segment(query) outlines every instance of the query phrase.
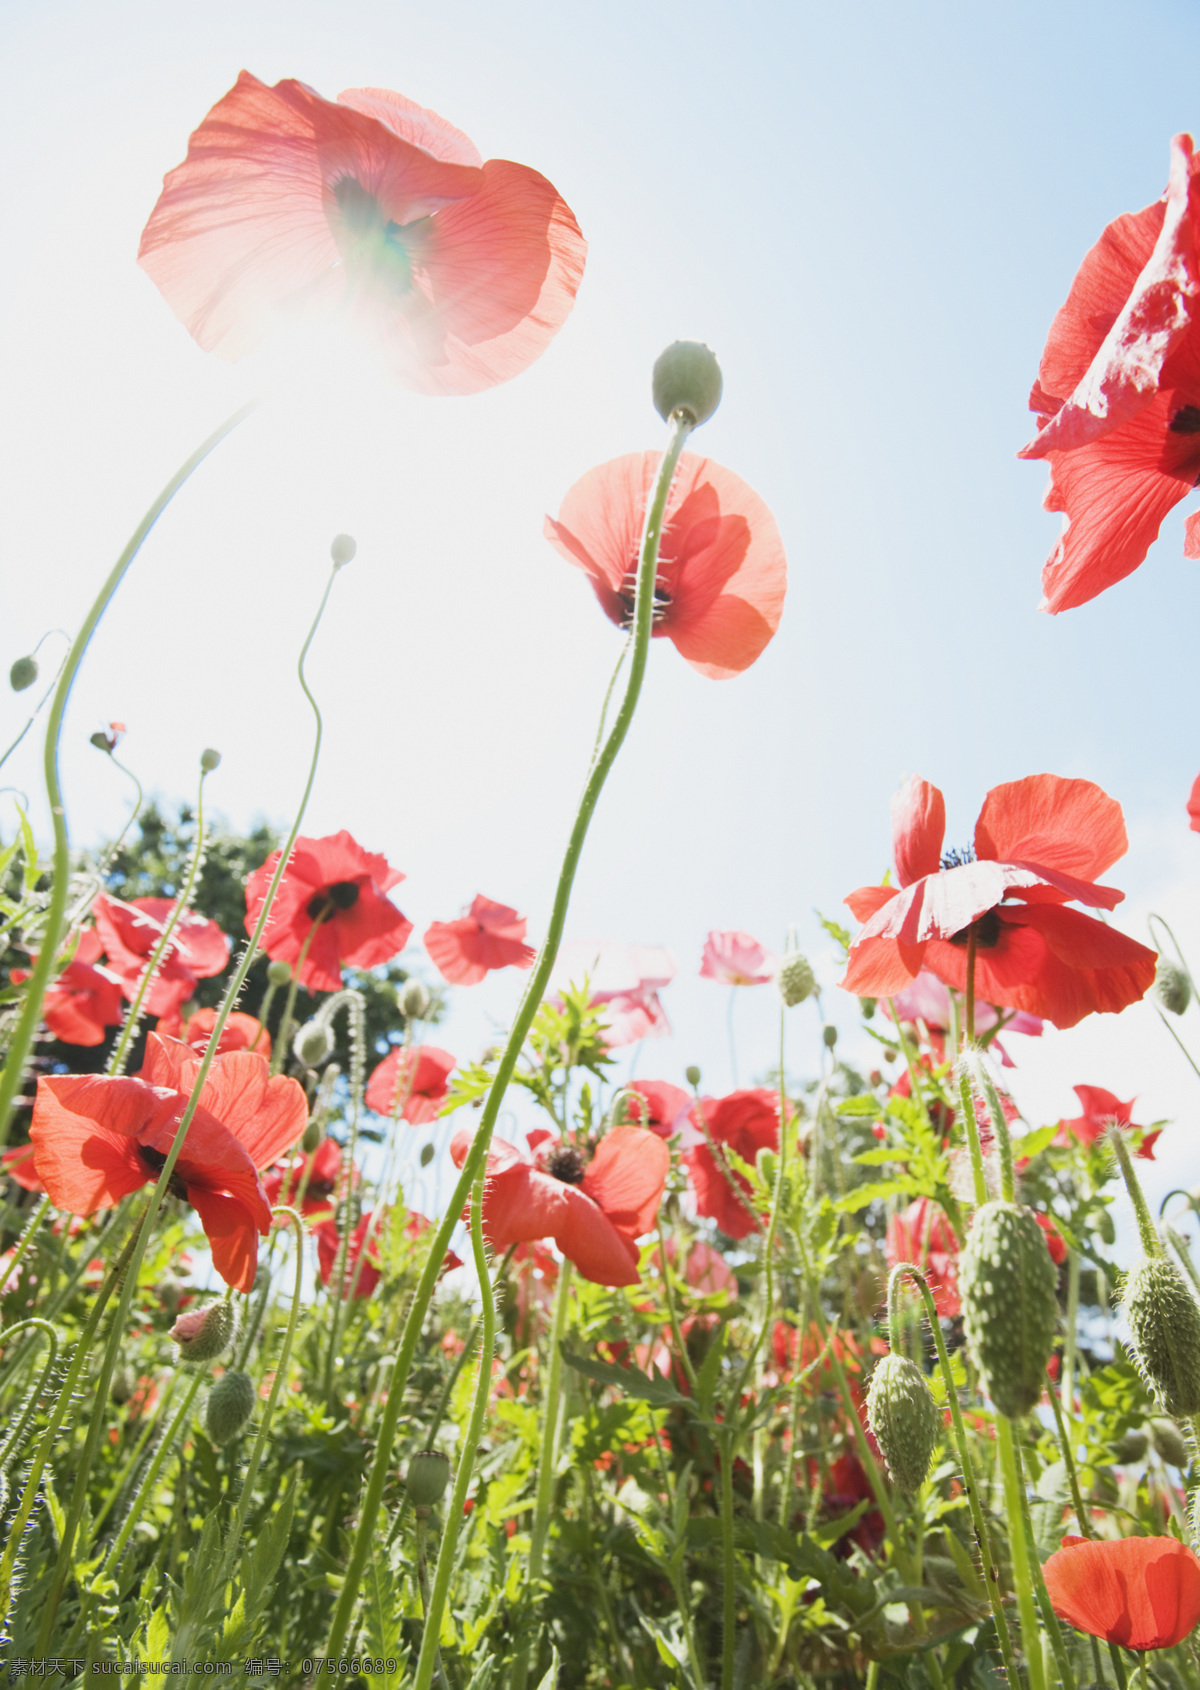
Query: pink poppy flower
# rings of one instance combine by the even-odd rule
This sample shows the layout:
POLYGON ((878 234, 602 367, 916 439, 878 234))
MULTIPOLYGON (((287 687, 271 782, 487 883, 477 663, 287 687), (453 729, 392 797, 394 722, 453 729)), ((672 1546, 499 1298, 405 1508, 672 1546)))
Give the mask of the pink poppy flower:
MULTIPOLYGON (((723 680, 743 671, 757 659, 779 626, 786 589, 786 560, 777 527, 767 506, 744 481, 717 463, 684 452, 669 494, 656 576, 653 635, 669 637, 686 660, 706 677, 723 680)), ((633 613, 635 580, 646 507, 662 461, 658 452, 628 454, 589 471, 566 494, 557 520, 546 517, 545 535, 567 560, 586 574, 605 614, 619 626, 628 627, 633 613)))
MULTIPOLYGON (((1139 567, 1168 512, 1194 488, 1200 476, 1200 166, 1189 135, 1179 134, 1172 141, 1169 185, 1161 201, 1111 222, 1085 258, 1052 325, 1030 400, 1040 430, 1020 456, 1047 459, 1052 472, 1045 507, 1065 513, 1064 533, 1043 571, 1044 609, 1055 612, 1083 604, 1139 567)), ((1200 513, 1192 513, 1185 527, 1185 556, 1200 557, 1200 513)))
POLYGON ((436 1119, 447 1094, 449 1077, 455 1066, 455 1058, 449 1053, 432 1045, 414 1048, 396 1047, 372 1072, 365 1093, 366 1106, 377 1114, 390 1117, 401 1103, 400 1116, 411 1124, 424 1124, 436 1119))
MULTIPOLYGON (((884 1013, 890 1016, 893 1006, 899 1021, 921 1022, 927 1031, 931 1045, 940 1060, 945 1060, 945 1035, 952 1024, 949 988, 930 970, 922 970, 912 984, 883 1004, 884 1013)), ((977 1000, 975 1006, 975 1026, 977 1034, 986 1034, 1006 1014, 1005 1030, 1039 1038, 1044 1028, 1043 1018, 1024 1011, 1000 1011, 996 1006, 977 1000)), ((993 1039, 988 1044, 999 1056, 1003 1067, 1016 1066, 998 1037, 993 1039)))
MULTIPOLYGON (((483 1205, 483 1233, 493 1250, 503 1251, 515 1242, 531 1243, 549 1237, 588 1281, 615 1286, 639 1283, 637 1239, 653 1228, 670 1165, 670 1152, 663 1140, 639 1127, 618 1126, 604 1136, 589 1164, 576 1147, 544 1138, 539 1142, 534 1160, 527 1160, 508 1142, 494 1138, 489 1149, 483 1205)), ((462 1128, 450 1143, 455 1166, 462 1167, 469 1151, 472 1133, 462 1128)))
POLYGON ((774 978, 778 959, 749 934, 739 931, 713 931, 706 936, 699 976, 730 985, 752 985, 768 983, 774 978))
POLYGON ((423 937, 426 951, 445 979, 453 984, 472 985, 481 982, 488 972, 508 966, 529 969, 535 958, 535 950, 525 942, 526 919, 514 909, 477 895, 465 916, 451 922, 431 924, 423 937))
POLYGON ((1187 810, 1189 817, 1189 830, 1200 832, 1200 775, 1198 775, 1191 788, 1187 805, 1187 810))
POLYGON ((1067 1145, 1072 1137, 1086 1146, 1103 1136, 1110 1122, 1143 1134, 1136 1155, 1144 1159, 1154 1159, 1153 1147, 1162 1129, 1149 1133, 1132 1121, 1133 1099, 1123 1102, 1105 1088, 1089 1085, 1073 1086, 1083 1112, 1080 1117, 1063 1120, 1055 1139, 1056 1144, 1067 1145))
POLYGON ((338 312, 378 346, 398 382, 431 394, 472 394, 517 375, 538 357, 567 318, 582 276, 586 245, 569 208, 546 179, 527 167, 504 160, 483 161, 470 139, 437 115, 392 92, 372 88, 347 90, 330 102, 294 79, 268 87, 245 70, 191 136, 186 160, 169 174, 142 236, 138 259, 199 345, 233 360, 256 348, 278 319, 304 312, 338 312))
POLYGON ((634 1081, 624 1089, 625 1117, 628 1123, 645 1127, 663 1139, 669 1139, 681 1127, 693 1101, 691 1093, 663 1081, 634 1081))
POLYGON ((559 987, 588 983, 591 1003, 604 1008, 607 1027, 605 1042, 610 1050, 651 1038, 670 1036, 671 1027, 657 992, 673 980, 678 969, 673 956, 663 947, 605 942, 573 941, 561 947, 553 977, 559 987))
MULTIPOLYGON (((149 959, 160 940, 176 902, 168 898, 140 898, 128 903, 102 894, 96 897, 93 907, 96 931, 107 955, 108 968, 120 978, 123 994, 133 1001, 149 959)), ((149 1014, 171 1017, 193 995, 198 979, 221 974, 228 961, 229 943, 217 923, 185 910, 174 930, 172 939, 144 1001, 149 1014)))

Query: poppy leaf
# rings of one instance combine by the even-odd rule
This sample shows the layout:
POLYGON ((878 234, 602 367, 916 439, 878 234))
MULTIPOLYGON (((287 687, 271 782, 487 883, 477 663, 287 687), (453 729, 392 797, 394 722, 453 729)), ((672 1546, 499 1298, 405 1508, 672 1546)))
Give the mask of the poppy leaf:
POLYGON ((633 1370, 602 1362, 569 1350, 564 1343, 560 1347, 564 1362, 600 1385, 614 1386, 631 1396, 647 1402, 654 1407, 664 1408, 678 1406, 691 1407, 691 1402, 660 1376, 644 1374, 633 1370))

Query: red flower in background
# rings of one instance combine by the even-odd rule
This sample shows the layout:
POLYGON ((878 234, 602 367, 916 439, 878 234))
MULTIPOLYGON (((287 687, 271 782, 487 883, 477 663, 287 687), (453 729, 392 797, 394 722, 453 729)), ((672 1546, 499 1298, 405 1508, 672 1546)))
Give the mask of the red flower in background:
MULTIPOLYGON (((159 1178, 201 1063, 189 1047, 150 1034, 140 1077, 75 1075, 40 1078, 30 1131, 36 1169, 54 1205, 78 1215, 90 1215, 159 1178)), ((270 1210, 256 1170, 269 1166, 303 1131, 308 1111, 304 1091, 293 1079, 270 1075, 267 1060, 243 1051, 215 1057, 171 1179, 171 1191, 195 1207, 210 1243, 214 1266, 228 1284, 249 1292, 257 1269, 257 1235, 270 1231, 270 1210)))
MULTIPOLYGON (((615 1286, 637 1284, 639 1251, 634 1241, 653 1227, 670 1165, 670 1152, 662 1139, 638 1127, 618 1126, 602 1139, 589 1165, 574 1146, 539 1139, 536 1161, 528 1161, 505 1140, 494 1139, 489 1149, 483 1205, 483 1232, 492 1250, 506 1250, 510 1244, 551 1238, 588 1281, 615 1286)), ((472 1134, 463 1128, 451 1140, 451 1155, 461 1169, 470 1149, 472 1134)))
MULTIPOLYGON (((929 970, 923 970, 912 983, 881 1006, 889 1018, 894 1010, 897 1020, 923 1023, 928 1040, 939 1061, 945 1060, 945 1034, 952 1024, 949 987, 929 970)), ((978 1035, 986 1034, 1005 1015, 1004 1030, 1040 1038, 1044 1024, 1042 1018, 1024 1011, 1002 1011, 978 998, 975 1005, 975 1027, 978 1035)), ((998 1054, 1004 1067, 1016 1066, 998 1037, 992 1037, 988 1046, 998 1054)), ((959 1020, 961 1025, 962 1010, 960 1005, 959 1020)))
MULTIPOLYGON (((692 1108, 690 1121, 702 1133, 701 1117, 717 1147, 727 1145, 752 1167, 760 1149, 779 1150, 779 1093, 767 1088, 752 1088, 735 1091, 721 1099, 705 1098, 692 1108)), ((745 1237, 758 1224, 749 1201, 750 1185, 742 1174, 722 1171, 706 1141, 694 1145, 684 1154, 699 1214, 715 1220, 723 1233, 737 1240, 745 1237), (731 1185, 731 1179, 747 1196, 744 1204, 731 1185)))
POLYGON ((536 952, 525 942, 526 920, 512 908, 477 895, 465 916, 451 922, 431 924, 424 936, 425 949, 447 982, 469 986, 481 982, 489 971, 511 966, 527 969, 532 965, 536 952))
POLYGON ((436 114, 384 89, 350 89, 329 102, 295 79, 267 87, 246 71, 191 136, 186 161, 169 174, 142 236, 138 259, 200 346, 233 360, 256 348, 279 318, 311 311, 338 312, 380 345, 394 377, 408 387, 435 394, 475 393, 517 375, 538 357, 567 318, 582 276, 586 244, 568 207, 545 177, 507 160, 482 161, 471 140, 436 114))
POLYGON ((1056 1266, 1061 1265, 1067 1258, 1067 1244, 1052 1218, 1044 1213, 1036 1213, 1035 1220, 1045 1234, 1048 1253, 1056 1266))
POLYGON ((1064 907, 1070 899, 1111 910, 1125 894, 1092 882, 1129 848, 1120 806, 1092 782, 1040 774, 990 790, 975 828, 974 851, 940 857, 946 824, 942 792, 921 778, 910 779, 892 801, 893 846, 899 885, 862 887, 844 900, 864 925, 851 949, 842 987, 861 996, 887 997, 905 989, 925 967, 959 991, 965 988, 968 939, 973 928, 977 939, 975 982, 979 998, 1044 1017, 1060 1027, 1071 1027, 1092 1011, 1115 1013, 1142 997, 1154 980, 1156 953, 1084 913, 1064 907))
MULTIPOLYGON (((271 1167, 262 1176, 264 1192, 271 1207, 283 1204, 295 1207, 299 1197, 301 1214, 305 1216, 332 1210, 341 1173, 342 1147, 328 1135, 311 1155, 296 1155, 286 1162, 271 1167)), ((358 1171, 355 1167, 351 1174, 351 1185, 358 1184, 358 1171)))
MULTIPOLYGON (((174 898, 139 898, 128 903, 100 894, 92 905, 96 929, 107 956, 108 967, 119 977, 124 996, 132 1002, 151 954, 159 943, 175 905, 174 898)), ((185 910, 175 928, 170 943, 144 1001, 148 1013, 171 1018, 193 994, 198 979, 215 976, 225 968, 229 953, 229 943, 217 923, 185 910)))
POLYGON ((28 1142, 24 1144, 6 1149, 0 1157, 0 1165, 5 1173, 24 1189, 30 1191, 43 1192, 45 1188, 33 1162, 34 1146, 28 1142))
POLYGON ((455 1057, 433 1045, 414 1048, 395 1048, 372 1072, 365 1093, 366 1106, 378 1114, 391 1117, 399 1109, 399 1116, 415 1126, 435 1120, 447 1095, 449 1076, 455 1065, 455 1057))
POLYGON ((768 983, 774 978, 776 958, 749 934, 741 931, 713 931, 706 936, 699 976, 730 985, 752 985, 768 983))
POLYGON ((647 1128, 661 1138, 668 1139, 679 1129, 692 1104, 692 1095, 683 1089, 662 1081, 633 1081, 624 1090, 625 1118, 629 1123, 647 1128))
POLYGON ((1085 1633, 1137 1651, 1171 1648, 1186 1638, 1200 1620, 1200 1564, 1192 1550, 1173 1537, 1131 1537, 1093 1542, 1069 1535, 1044 1564, 1043 1572, 1052 1607, 1058 1616, 1085 1633))
MULTIPOLYGON (((120 1024, 123 1019, 123 989, 120 977, 110 969, 98 966, 103 950, 102 940, 93 928, 80 931, 73 958, 60 972, 46 992, 43 1001, 42 1018, 49 1031, 62 1042, 83 1046, 95 1046, 103 1043, 108 1027, 120 1024)), ((29 978, 29 971, 15 967, 10 972, 11 983, 20 984, 29 978)), ((33 954, 30 961, 36 964, 37 956, 33 954)))
MULTIPOLYGON (((236 1050, 250 1050, 269 1059, 272 1047, 270 1034, 257 1018, 246 1013, 234 1011, 228 1016, 217 1047, 217 1055, 236 1050)), ((160 1035, 177 1038, 202 1055, 207 1049, 217 1019, 217 1009, 202 1008, 195 1011, 185 1023, 180 1013, 159 1019, 156 1030, 160 1035)))
POLYGON ((1191 788, 1187 805, 1190 830, 1200 832, 1200 775, 1198 775, 1191 788))
POLYGON ((1145 1159, 1154 1159, 1153 1149, 1162 1129, 1150 1133, 1132 1121, 1131 1113, 1134 1101, 1122 1102, 1112 1092, 1100 1087, 1083 1085, 1073 1087, 1083 1112, 1080 1117, 1062 1120, 1055 1142, 1065 1146, 1069 1141, 1068 1134, 1084 1145, 1089 1145, 1104 1134, 1110 1122, 1144 1135, 1135 1154, 1145 1159))
POLYGON ((957 1287, 957 1261, 959 1249, 953 1230, 941 1209, 930 1198, 922 1197, 911 1202, 906 1209, 891 1216, 888 1221, 886 1241, 886 1258, 890 1269, 906 1262, 921 1269, 927 1279, 937 1311, 950 1319, 962 1312, 957 1287))
MULTIPOLYGON (((768 507, 738 476, 711 461, 683 453, 670 491, 657 566, 653 634, 669 637, 686 660, 708 678, 725 679, 746 669, 756 660, 779 626, 786 588, 786 560, 778 531, 768 507)), ((563 556, 587 575, 604 612, 617 626, 628 627, 633 613, 636 578, 646 506, 662 461, 658 452, 628 454, 589 471, 566 494, 557 520, 546 517, 545 535, 563 556)))
MULTIPOLYGON (((1196 302, 1200 289, 1200 161, 1193 157, 1191 136, 1184 134, 1173 139, 1169 185, 1161 201, 1109 224, 1080 267, 1066 301, 1053 321, 1030 400, 1040 430, 1020 456, 1048 459, 1052 475, 1044 504, 1065 514, 1064 533, 1043 571, 1044 609, 1055 612, 1083 604, 1139 567, 1167 514, 1200 480, 1200 326, 1196 302)), ((1195 513, 1185 525, 1185 556, 1200 557, 1200 524, 1195 513)))
MULTIPOLYGON (((335 992, 341 987, 342 966, 369 968, 392 959, 406 944, 413 925, 384 894, 406 877, 389 866, 383 854, 366 852, 345 829, 333 836, 297 839, 264 931, 262 946, 270 958, 296 964, 303 950, 308 949, 299 976, 300 984, 312 992, 335 992)), ((246 931, 252 934, 281 854, 276 851, 246 879, 246 931)))
MULTIPOLYGON (((344 1300, 352 1295, 356 1299, 369 1297, 376 1289, 382 1275, 379 1267, 378 1238, 379 1225, 386 1224, 382 1218, 372 1229, 372 1215, 369 1211, 363 1214, 350 1236, 347 1246, 341 1295, 344 1300), (363 1260, 364 1245, 367 1253, 363 1260)), ((335 1221, 331 1218, 316 1227, 314 1233, 317 1242, 320 1279, 328 1287, 336 1265, 339 1243, 339 1235, 335 1221)))

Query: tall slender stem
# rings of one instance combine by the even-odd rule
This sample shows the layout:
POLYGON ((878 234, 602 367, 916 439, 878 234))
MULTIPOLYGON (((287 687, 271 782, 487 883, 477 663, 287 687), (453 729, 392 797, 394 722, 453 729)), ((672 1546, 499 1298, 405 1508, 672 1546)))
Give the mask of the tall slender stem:
POLYGON ((1164 1256, 1164 1249, 1153 1221, 1125 1139, 1118 1124, 1112 1121, 1108 1125, 1108 1136, 1125 1183, 1134 1209, 1143 1250, 1148 1257, 1155 1258, 1164 1256))
POLYGON ((1024 1529, 1024 1510, 1023 1485, 1011 1422, 1004 1415, 996 1413, 995 1422, 1010 1541, 1014 1579, 1026 1666, 1031 1690, 1047 1690, 1043 1652, 1034 1593, 1028 1541, 1024 1529))
POLYGON ((718 1438, 720 1461, 720 1513, 722 1552, 722 1657, 721 1690, 733 1690, 734 1680, 736 1629, 736 1557, 733 1530, 733 1433, 723 1429, 718 1438))
MULTIPOLYGON (((484 1167, 495 1123, 514 1068, 556 960, 580 857, 594 810, 610 770, 628 732, 642 688, 651 634, 658 554, 670 486, 692 423, 678 412, 672 419, 668 445, 647 512, 641 547, 636 592, 633 645, 625 691, 617 716, 600 752, 593 757, 562 864, 546 936, 486 1098, 479 1127, 434 1238, 406 1320, 399 1350, 388 1384, 388 1394, 342 1590, 332 1620, 326 1652, 333 1659, 341 1656, 373 1537, 407 1381, 440 1268, 463 1205, 479 1170, 484 1167)), ((472 1464, 475 1446, 468 1440, 463 1447, 461 1462, 472 1464)))

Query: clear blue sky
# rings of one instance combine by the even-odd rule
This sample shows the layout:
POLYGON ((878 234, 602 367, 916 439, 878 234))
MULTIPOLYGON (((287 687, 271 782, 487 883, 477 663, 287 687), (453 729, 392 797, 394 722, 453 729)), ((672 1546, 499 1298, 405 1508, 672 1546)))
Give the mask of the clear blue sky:
MULTIPOLYGON (((659 641, 640 716, 599 815, 580 876, 571 933, 670 945, 682 971, 665 998, 678 1038, 642 1054, 640 1072, 674 1079, 695 1059, 715 1090, 728 1085, 723 992, 693 978, 707 927, 743 927, 776 946, 789 920, 816 946, 812 906, 840 915, 840 897, 888 864, 887 796, 913 770, 944 786, 954 839, 966 839, 987 787, 1040 769, 1095 779, 1125 805, 1134 847, 1109 878, 1129 891, 1128 930, 1157 902, 1200 947, 1200 839, 1187 833, 1182 804, 1200 762, 1194 673, 1200 578, 1182 556, 1182 506, 1144 568, 1096 603, 1053 620, 1037 613, 1039 569, 1059 523, 1039 509, 1045 470, 1013 457, 1031 429, 1025 399, 1050 318, 1104 221, 1161 193, 1172 132, 1200 123, 1200 12, 1187 3, 943 5, 460 3, 57 3, 8 2, 0 191, 8 253, 0 284, 0 508, 6 663, 52 625, 73 626, 147 502, 191 446, 244 396, 268 386, 278 394, 197 477, 151 539, 97 641, 76 693, 64 763, 72 832, 82 844, 119 824, 126 800, 86 738, 112 716, 130 724, 126 752, 151 790, 187 797, 201 746, 224 752, 210 795, 234 822, 286 818, 301 785, 310 729, 290 671, 339 529, 359 537, 311 666, 329 724, 326 755, 306 832, 347 827, 409 874, 396 896, 421 930, 482 892, 520 906, 538 933, 617 640, 581 579, 541 539, 541 518, 594 462, 660 441, 646 391, 653 356, 677 335, 706 338, 724 361, 727 399, 695 444, 748 479, 773 507, 791 557, 791 593, 780 633, 754 671, 724 685, 702 680, 659 641), (527 161, 555 180, 592 244, 577 311, 545 357, 519 381, 476 399, 441 401, 297 370, 227 366, 197 351, 133 261, 140 229, 189 132, 245 66, 267 81, 294 74, 329 96, 353 84, 392 87, 445 114, 490 155, 527 161)), ((1142 1095, 1140 1118, 1172 1113, 1171 1177, 1200 1178, 1195 1082, 1146 1010, 1023 1051, 1017 1096, 1049 1117, 1070 1111, 1076 1080, 1142 1095)), ((510 1011, 518 981, 505 975, 462 1003, 444 1039, 466 1057, 510 1011)), ((743 1077, 772 1061, 775 1009, 765 988, 740 1005, 743 1077)), ((793 1068, 814 1063, 813 1019, 796 1025, 793 1068)), ((33 791, 33 756, 13 776, 33 791)))

